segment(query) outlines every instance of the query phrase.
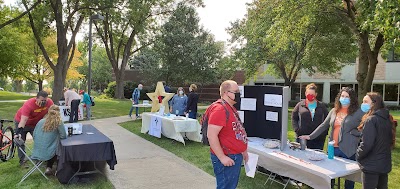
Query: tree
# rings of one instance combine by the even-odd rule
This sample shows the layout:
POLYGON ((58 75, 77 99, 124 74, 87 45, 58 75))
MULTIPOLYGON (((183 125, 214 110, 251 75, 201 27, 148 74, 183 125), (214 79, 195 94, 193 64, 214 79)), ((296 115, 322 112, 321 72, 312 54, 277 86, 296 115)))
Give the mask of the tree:
MULTIPOLYGON (((153 43, 153 38, 158 29, 159 26, 163 19, 172 12, 175 1, 171 0, 145 0, 141 1, 135 0, 121 0, 113 2, 114 8, 104 10, 100 12, 104 16, 104 20, 100 23, 94 23, 98 34, 104 44, 110 64, 111 63, 117 85, 115 94, 115 98, 124 98, 124 83, 123 81, 127 64, 130 58, 141 49, 153 43)), ((182 0, 189 3, 201 4, 202 0, 182 0)), ((102 6, 108 6, 107 2, 102 6)))
MULTIPOLYGON (((88 6, 93 2, 89 1, 79 0, 73 1, 51 0, 44 2, 33 11, 32 12, 28 12, 29 22, 37 43, 42 53, 44 58, 54 73, 54 83, 52 99, 57 102, 61 99, 63 87, 65 86, 65 81, 67 76, 67 72, 74 58, 76 46, 75 39, 87 13, 88 12, 84 12, 92 7, 88 6), (57 59, 51 59, 47 49, 42 42, 44 34, 40 33, 41 29, 37 26, 44 25, 50 27, 54 22, 54 24, 57 35, 57 59)), ((21 0, 26 10, 29 10, 29 5, 33 3, 26 0, 21 0)))
POLYGON ((337 21, 339 18, 325 13, 331 11, 329 6, 316 0, 300 0, 296 1, 286 0, 281 1, 275 0, 258 0, 249 5, 247 17, 240 21, 234 22, 229 30, 233 37, 231 41, 240 44, 239 48, 235 49, 235 56, 242 62, 239 66, 246 71, 246 76, 251 78, 256 75, 260 67, 265 64, 269 65, 267 72, 285 79, 285 86, 291 86, 295 81, 299 72, 305 69, 310 75, 317 71, 321 73, 336 73, 346 63, 355 58, 355 46, 351 44, 352 40, 352 35, 348 28, 342 23, 337 21))
POLYGON ((375 73, 379 55, 383 48, 399 47, 398 42, 400 38, 400 1, 396 0, 373 1, 363 0, 344 0, 340 2, 331 3, 331 6, 335 8, 334 12, 341 18, 341 22, 347 25, 347 26, 357 38, 353 41, 358 45, 358 71, 357 75, 358 87, 358 96, 360 101, 369 90, 370 90, 375 73))
MULTIPOLYGON (((20 19, 29 12, 31 11, 42 2, 41 0, 37 0, 32 6, 25 11, 21 13, 20 13, 13 18, 11 18, 8 20, 0 20, 0 29, 19 20, 20 19)), ((0 7, 0 18, 7 18, 1 14, 3 7, 0 7)), ((5 2, 2 0, 0 0, 0 6, 5 2)))

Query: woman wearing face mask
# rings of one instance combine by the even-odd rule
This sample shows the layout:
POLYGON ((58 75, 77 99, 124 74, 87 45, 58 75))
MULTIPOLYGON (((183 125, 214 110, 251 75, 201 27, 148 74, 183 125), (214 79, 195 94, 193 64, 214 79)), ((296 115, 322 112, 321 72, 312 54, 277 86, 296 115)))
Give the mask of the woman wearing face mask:
MULTIPOLYGON (((334 140, 334 155, 340 157, 352 160, 356 160, 355 159, 356 152, 360 138, 360 133, 357 128, 361 121, 364 112, 359 108, 358 103, 357 97, 355 91, 351 88, 346 87, 341 89, 336 98, 334 108, 330 111, 328 115, 322 124, 317 127, 310 135, 303 135, 298 138, 310 140, 310 139, 314 139, 324 132, 331 128, 329 139, 330 141, 334 140)), ((345 189, 354 189, 354 182, 346 179, 345 184, 345 189)), ((331 184, 334 185, 334 179, 331 184)))
POLYGON ((374 92, 369 92, 363 99, 363 103, 360 108, 367 113, 363 116, 362 121, 358 128, 362 133, 362 141, 357 151, 357 160, 361 168, 363 175, 362 177, 363 189, 388 189, 388 174, 391 170, 392 164, 391 156, 392 134, 392 123, 390 119, 389 112, 385 107, 382 96, 374 92))
MULTIPOLYGON (((292 123, 293 129, 296 133, 297 136, 308 135, 312 133, 325 119, 328 114, 327 107, 322 103, 316 100, 317 92, 316 94, 317 86, 313 83, 307 85, 305 93, 306 99, 298 103, 295 107, 292 113, 292 123)), ((325 141, 328 131, 325 131, 315 138, 315 139, 307 141, 307 147, 311 149, 319 149, 323 150, 324 145, 325 141)))
POLYGON ((177 94, 175 94, 171 101, 170 111, 171 113, 176 115, 183 116, 185 115, 184 112, 187 105, 187 99, 188 99, 184 92, 184 89, 181 87, 179 87, 177 91, 177 94))
POLYGON ((188 117, 194 119, 196 119, 197 111, 197 104, 199 99, 199 95, 196 93, 197 89, 197 86, 195 84, 191 84, 189 88, 189 92, 190 92, 188 96, 187 106, 185 112, 185 114, 188 113, 188 117))

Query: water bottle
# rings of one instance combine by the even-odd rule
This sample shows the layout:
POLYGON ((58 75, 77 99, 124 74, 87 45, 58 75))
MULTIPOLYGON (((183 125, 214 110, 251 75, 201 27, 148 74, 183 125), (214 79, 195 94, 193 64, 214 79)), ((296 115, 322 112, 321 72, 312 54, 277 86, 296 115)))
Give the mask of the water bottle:
POLYGON ((334 157, 334 145, 335 141, 333 140, 329 142, 328 143, 328 159, 333 159, 334 157))
POLYGON ((175 113, 176 116, 179 116, 179 110, 176 110, 175 113))

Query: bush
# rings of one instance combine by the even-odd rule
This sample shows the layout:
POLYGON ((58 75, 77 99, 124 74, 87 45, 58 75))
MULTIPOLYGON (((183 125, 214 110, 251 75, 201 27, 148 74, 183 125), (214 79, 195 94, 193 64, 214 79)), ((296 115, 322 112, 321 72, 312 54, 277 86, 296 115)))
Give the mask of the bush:
POLYGON ((102 94, 98 96, 95 98, 102 99, 110 99, 110 96, 109 98, 106 94, 102 94))
POLYGON ((116 85, 116 81, 112 81, 114 82, 110 82, 107 87, 104 91, 107 97, 112 98, 115 96, 116 85))
POLYGON ((43 88, 43 92, 44 91, 48 93, 48 95, 52 95, 52 91, 53 92, 51 88, 45 87, 47 88, 43 88))

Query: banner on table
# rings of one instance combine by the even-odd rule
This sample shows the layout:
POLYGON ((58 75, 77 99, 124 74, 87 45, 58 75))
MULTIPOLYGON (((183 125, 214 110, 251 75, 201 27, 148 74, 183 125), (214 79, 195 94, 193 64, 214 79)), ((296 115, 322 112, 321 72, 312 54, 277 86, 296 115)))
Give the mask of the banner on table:
MULTIPOLYGON (((67 108, 67 106, 59 106, 60 110, 61 117, 63 122, 65 122, 69 121, 70 116, 70 112, 71 112, 70 108, 67 108)), ((83 106, 80 104, 78 107, 78 120, 83 120, 83 106)))
POLYGON ((162 119, 156 116, 151 116, 151 120, 149 130, 149 135, 155 136, 156 137, 161 138, 161 129, 162 119))

